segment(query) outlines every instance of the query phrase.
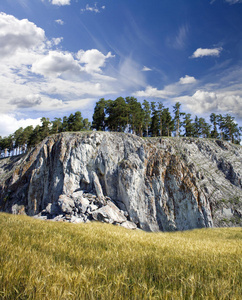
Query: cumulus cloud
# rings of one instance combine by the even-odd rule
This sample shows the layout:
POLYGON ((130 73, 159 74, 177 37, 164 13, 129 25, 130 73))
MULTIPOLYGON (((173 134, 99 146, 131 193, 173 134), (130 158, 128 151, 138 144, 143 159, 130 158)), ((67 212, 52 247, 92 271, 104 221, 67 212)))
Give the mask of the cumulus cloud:
POLYGON ((211 112, 220 113, 229 113, 237 116, 242 119, 242 97, 228 91, 226 92, 215 92, 211 91, 197 90, 192 96, 188 96, 180 97, 179 101, 184 104, 193 112, 199 114, 210 114, 211 112))
POLYGON ((65 5, 70 5, 71 0, 48 0, 54 5, 62 6, 65 5))
POLYGON ((46 76, 59 76, 64 73, 67 72, 78 72, 80 71, 80 67, 77 62, 78 61, 75 61, 71 53, 66 53, 55 51, 50 51, 48 55, 41 58, 32 64, 32 72, 46 76))
POLYGON ((28 108, 33 107, 37 105, 40 105, 42 102, 41 98, 39 94, 34 95, 32 94, 28 95, 26 97, 14 99, 9 102, 11 104, 15 105, 19 108, 28 108))
POLYGON ((24 128, 31 125, 34 127, 38 125, 41 125, 41 120, 40 118, 34 119, 29 118, 25 119, 22 119, 18 120, 15 115, 4 114, 0 114, 0 123, 1 133, 2 137, 7 136, 13 133, 22 126, 24 128))
POLYGON ((105 6, 103 6, 99 9, 97 6, 97 3, 95 3, 94 6, 89 6, 89 4, 87 4, 85 8, 81 9, 81 11, 82 13, 86 11, 94 12, 96 13, 100 13, 102 9, 103 11, 105 8, 105 6))
POLYGON ((191 76, 185 75, 185 77, 181 77, 179 81, 180 84, 191 84, 196 82, 196 79, 195 78, 191 76))
POLYGON ((151 86, 147 86, 145 90, 141 91, 138 91, 133 94, 134 96, 139 97, 163 98, 164 99, 173 94, 169 91, 163 90, 158 90, 158 89, 151 86))
POLYGON ((38 27, 33 23, 27 20, 28 19, 19 20, 12 15, 8 15, 4 13, 0 13, 0 56, 1 58, 12 55, 19 50, 24 50, 33 48, 42 44, 45 39, 45 34, 44 30, 38 27))
POLYGON ((83 64, 84 64, 84 70, 88 73, 99 72, 101 73, 102 72, 101 67, 104 67, 107 59, 110 58, 115 57, 113 56, 110 51, 105 57, 105 55, 96 49, 93 49, 85 51, 81 50, 79 51, 76 56, 80 63, 83 64))
POLYGON ((193 58, 197 58, 207 56, 217 56, 217 58, 220 54, 222 50, 222 48, 218 48, 208 49, 198 48, 193 54, 191 57, 193 58))
MULTIPOLYGON (((74 56, 69 52, 54 51, 50 51, 47 55, 43 55, 41 58, 34 62, 31 69, 34 73, 43 75, 44 76, 60 76, 67 72, 73 75, 78 73, 85 72, 89 74, 102 73, 102 69, 105 65, 108 58, 115 57, 109 51, 107 55, 105 55, 96 49, 86 50, 88 51, 81 50, 74 56)), ((56 45, 62 40, 58 39, 56 45)))
POLYGON ((53 48, 51 47, 57 46, 63 41, 63 37, 58 37, 60 38, 53 38, 50 40, 46 42, 46 46, 49 48, 53 48))

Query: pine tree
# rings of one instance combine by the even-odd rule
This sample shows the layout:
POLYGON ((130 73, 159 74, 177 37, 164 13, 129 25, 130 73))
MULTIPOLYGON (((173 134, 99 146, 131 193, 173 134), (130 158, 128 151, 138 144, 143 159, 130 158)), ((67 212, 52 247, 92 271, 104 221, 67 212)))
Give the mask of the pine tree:
POLYGON ((142 134, 143 123, 144 117, 144 113, 140 102, 138 102, 136 98, 132 97, 126 97, 125 99, 128 106, 128 112, 129 117, 128 121, 130 125, 131 132, 135 134, 137 133, 137 134, 141 136, 142 134))
POLYGON ((223 118, 223 122, 222 131, 223 129, 225 139, 229 140, 233 143, 235 143, 235 136, 238 136, 239 134, 239 130, 238 125, 234 120, 235 118, 228 114, 226 114, 223 118))
POLYGON ((94 109, 93 119, 92 123, 92 127, 93 129, 105 131, 106 125, 106 116, 105 112, 107 104, 107 100, 106 102, 104 98, 101 98, 96 104, 95 108, 94 109))
POLYGON ((71 113, 68 118, 67 121, 67 131, 72 131, 70 132, 74 131, 74 128, 75 118, 73 114, 74 113, 71 113))
POLYGON ((68 118, 65 116, 64 115, 61 127, 60 132, 67 132, 68 130, 68 118))
POLYGON ((61 118, 56 118, 55 116, 54 121, 51 121, 52 125, 51 132, 53 134, 60 132, 62 127, 62 122, 61 118))
POLYGON ((22 127, 19 128, 19 129, 14 132, 14 140, 15 142, 14 147, 16 150, 16 155, 19 154, 20 154, 23 143, 22 138, 23 134, 23 130, 24 131, 22 127))
POLYGON ((50 132, 51 122, 50 123, 49 118, 42 117, 41 120, 42 124, 40 128, 40 131, 41 139, 42 141, 45 137, 49 136, 50 132))
POLYGON ((158 110, 156 108, 156 104, 155 102, 151 102, 151 109, 152 113, 151 122, 151 129, 150 127, 152 137, 155 137, 159 135, 159 117, 158 110))
POLYGON ((150 117, 151 112, 150 105, 148 101, 146 100, 144 100, 142 106, 143 106, 143 110, 144 114, 143 121, 144 130, 146 131, 146 134, 144 135, 148 136, 149 134, 149 129, 151 121, 151 115, 150 117))
POLYGON ((74 116, 73 127, 73 131, 79 131, 83 130, 83 119, 80 111, 76 111, 78 112, 75 112, 74 116))
POLYGON ((217 137, 218 139, 219 135, 217 129, 218 122, 219 116, 214 113, 213 112, 210 116, 210 122, 211 122, 213 126, 213 130, 211 132, 211 137, 216 139, 217 137))
POLYGON ((114 131, 123 132, 127 126, 129 118, 129 113, 128 106, 124 99, 125 98, 119 97, 114 101, 110 100, 107 101, 107 108, 106 110, 108 114, 107 121, 107 125, 109 129, 109 130, 114 131))
POLYGON ((91 124, 88 119, 89 118, 85 118, 83 121, 83 129, 81 130, 88 131, 91 129, 91 124))
POLYGON ((181 123, 180 118, 181 116, 185 114, 181 112, 180 111, 181 104, 178 102, 173 106, 174 118, 174 122, 176 133, 176 137, 179 137, 180 135, 180 121, 181 123))
POLYGON ((29 137, 27 145, 28 149, 29 148, 36 146, 37 144, 43 140, 41 130, 41 128, 38 124, 33 130, 29 137))
POLYGON ((162 136, 163 134, 163 116, 164 106, 162 102, 159 102, 158 104, 158 108, 159 124, 159 135, 162 136))
POLYGON ((188 137, 192 137, 194 134, 195 129, 194 128, 193 120, 191 119, 191 115, 189 112, 187 115, 186 113, 184 117, 183 126, 185 131, 184 136, 188 137))
POLYGON ((163 117, 162 115, 163 123, 163 135, 166 136, 171 136, 171 134, 174 129, 174 122, 170 113, 169 108, 165 108, 163 111, 163 117))

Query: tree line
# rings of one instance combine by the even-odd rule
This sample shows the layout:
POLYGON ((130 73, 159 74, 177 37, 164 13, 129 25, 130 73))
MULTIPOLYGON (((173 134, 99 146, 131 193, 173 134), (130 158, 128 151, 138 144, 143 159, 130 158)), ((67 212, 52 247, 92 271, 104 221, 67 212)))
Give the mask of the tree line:
POLYGON ((87 118, 83 119, 81 112, 78 111, 74 114, 70 113, 69 117, 64 116, 63 119, 59 118, 55 118, 51 121, 47 118, 43 117, 41 120, 41 125, 37 125, 34 129, 32 125, 25 128, 21 127, 12 134, 4 138, 0 137, 0 148, 1 156, 5 157, 11 154, 16 155, 20 154, 34 147, 46 137, 50 135, 62 132, 73 131, 87 131, 91 129, 91 124, 87 118))
POLYGON ((78 111, 68 117, 56 118, 52 121, 44 117, 41 120, 41 124, 35 127, 31 126, 24 128, 20 128, 7 137, 0 137, 0 148, 1 156, 16 155, 20 154, 34 147, 46 137, 50 135, 62 132, 95 130, 100 131, 108 131, 127 132, 146 137, 168 136, 175 136, 211 138, 226 140, 236 144, 240 143, 240 137, 242 132, 242 128, 236 123, 235 118, 228 114, 224 115, 211 113, 210 118, 210 125, 204 118, 195 116, 193 121, 191 114, 181 111, 181 103, 177 102, 172 108, 172 112, 164 106, 162 102, 149 102, 144 99, 142 103, 133 97, 119 97, 115 100, 106 100, 102 97, 96 104, 94 110, 92 124, 87 118, 83 119, 81 112, 78 111))
POLYGON ((240 136, 242 132, 242 128, 236 123, 235 118, 228 114, 224 115, 212 113, 210 117, 211 126, 204 118, 195 116, 194 121, 190 113, 186 113, 181 110, 181 105, 178 101, 172 108, 172 113, 164 106, 162 102, 153 102, 149 103, 146 99, 142 103, 138 102, 136 98, 132 97, 128 97, 124 98, 120 97, 115 100, 106 100, 102 98, 97 102, 94 111, 92 124, 92 128, 97 130, 108 131, 128 132, 142 136, 149 136, 153 137, 162 136, 175 136, 213 138, 217 138, 240 144, 240 136))

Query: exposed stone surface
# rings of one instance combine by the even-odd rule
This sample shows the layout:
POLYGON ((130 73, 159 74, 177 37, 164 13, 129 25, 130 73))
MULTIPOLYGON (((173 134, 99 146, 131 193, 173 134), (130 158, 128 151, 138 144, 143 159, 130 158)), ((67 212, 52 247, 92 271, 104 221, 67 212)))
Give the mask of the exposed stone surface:
MULTIPOLYGON (((45 209, 38 214, 34 216, 34 218, 43 220, 47 220, 62 221, 74 223, 85 223, 92 220, 104 222, 114 224, 118 224, 126 228, 131 229, 136 229, 137 227, 135 224, 127 220, 123 211, 118 208, 113 202, 109 200, 111 198, 102 196, 101 200, 98 199, 96 195, 88 194, 84 194, 82 190, 81 192, 76 192, 69 196, 61 195, 56 203, 49 203, 45 209)), ((16 203, 12 208, 12 210, 14 209, 13 213, 18 214, 19 211, 16 203)))
POLYGON ((100 132, 90 133, 65 133, 46 138, 38 147, 28 154, 17 157, 0 160, 0 209, 12 213, 24 213, 46 219, 73 222, 87 222, 93 219, 120 225, 127 228, 140 228, 145 230, 156 231, 161 230, 166 231, 218 226, 241 226, 242 172, 242 147, 221 141, 189 138, 147 138, 143 139, 131 134, 100 132))

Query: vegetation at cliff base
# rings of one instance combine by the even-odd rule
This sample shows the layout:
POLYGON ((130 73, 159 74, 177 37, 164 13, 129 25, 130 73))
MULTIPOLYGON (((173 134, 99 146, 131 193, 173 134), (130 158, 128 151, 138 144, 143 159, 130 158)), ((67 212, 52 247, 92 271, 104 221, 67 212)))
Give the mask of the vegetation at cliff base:
POLYGON ((241 260, 242 256, 242 228, 202 229, 183 232, 163 233, 149 233, 138 230, 134 231, 111 225, 98 223, 78 224, 47 222, 32 219, 25 216, 17 216, 0 213, 0 299, 132 299, 241 299, 242 290, 241 286, 242 278, 241 260))

